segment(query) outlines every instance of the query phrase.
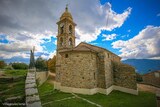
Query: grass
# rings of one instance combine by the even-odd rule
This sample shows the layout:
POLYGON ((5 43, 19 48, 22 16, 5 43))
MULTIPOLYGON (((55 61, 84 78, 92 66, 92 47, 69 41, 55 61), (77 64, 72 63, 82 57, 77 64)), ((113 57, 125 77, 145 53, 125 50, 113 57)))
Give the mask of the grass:
POLYGON ((45 83, 38 87, 39 93, 39 95, 42 95, 49 92, 53 91, 53 87, 54 88, 52 84, 50 84, 47 80, 45 83))
POLYGON ((7 98, 17 96, 24 96, 25 94, 24 87, 25 89, 25 80, 21 80, 21 81, 11 83, 5 84, 0 84, 1 87, 6 89, 4 90, 6 91, 2 90, 0 92, 3 92, 0 94, 1 98, 7 98))
POLYGON ((27 74, 27 70, 5 70, 4 73, 9 76, 25 76, 27 74))
MULTIPOLYGON (((156 107, 156 99, 154 94, 147 92, 139 92, 139 95, 133 95, 125 93, 118 91, 113 91, 108 95, 100 94, 88 95, 76 94, 79 96, 91 101, 100 105, 103 107, 156 107)), ((40 96, 40 97, 43 107, 79 107, 95 107, 95 105, 93 105, 87 102, 77 98, 73 98, 65 100, 59 101, 55 101, 58 100, 63 99, 69 97, 73 97, 73 95, 69 93, 66 93, 58 91, 53 89, 53 85, 46 81, 45 83, 38 88, 40 96), (48 103, 49 102, 51 103, 48 103)))
POLYGON ((98 107, 94 105, 92 105, 84 101, 77 98, 73 98, 75 99, 64 100, 66 101, 55 102, 42 106, 45 107, 54 107, 52 106, 57 107, 98 107))
POLYGON ((102 94, 88 95, 78 95, 89 100, 97 103, 105 107, 156 107, 156 99, 154 94, 147 92, 139 92, 139 93, 138 97, 137 95, 133 95, 125 93, 118 91, 113 91, 108 95, 107 96, 102 94))
MULTIPOLYGON (((0 83, 0 106, 2 105, 1 103, 7 98, 21 96, 22 99, 18 99, 13 102, 15 102, 24 103, 25 101, 24 102, 25 98, 24 100, 25 96, 25 78, 21 78, 17 81, 11 81, 13 80, 9 81, 4 81, 4 83, 0 83)), ((7 78, 8 77, 13 77, 22 76, 26 76, 27 70, 5 70, 4 72, 7 78)))

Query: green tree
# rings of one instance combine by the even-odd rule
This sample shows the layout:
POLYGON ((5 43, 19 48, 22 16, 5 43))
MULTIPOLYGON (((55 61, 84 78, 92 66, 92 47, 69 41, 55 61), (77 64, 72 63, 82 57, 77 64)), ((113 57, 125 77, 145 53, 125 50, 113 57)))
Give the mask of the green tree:
POLYGON ((16 62, 11 64, 14 69, 28 69, 28 65, 26 63, 22 63, 16 62))
POLYGON ((56 56, 53 56, 53 58, 48 60, 48 68, 51 72, 55 72, 56 70, 56 56))
POLYGON ((38 57, 35 63, 36 68, 39 70, 46 70, 44 71, 48 70, 47 63, 47 61, 41 57, 38 57))
POLYGON ((142 75, 141 75, 138 73, 136 73, 136 81, 138 82, 142 82, 143 80, 142 75))
POLYGON ((7 64, 2 60, 0 60, 0 69, 4 68, 7 64))

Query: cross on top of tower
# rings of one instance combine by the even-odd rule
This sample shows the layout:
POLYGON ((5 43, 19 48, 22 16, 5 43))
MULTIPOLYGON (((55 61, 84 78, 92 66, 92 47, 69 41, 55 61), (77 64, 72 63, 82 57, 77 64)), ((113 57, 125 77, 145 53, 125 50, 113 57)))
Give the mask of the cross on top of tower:
POLYGON ((67 13, 68 11, 68 4, 66 4, 66 9, 65 7, 67 13))

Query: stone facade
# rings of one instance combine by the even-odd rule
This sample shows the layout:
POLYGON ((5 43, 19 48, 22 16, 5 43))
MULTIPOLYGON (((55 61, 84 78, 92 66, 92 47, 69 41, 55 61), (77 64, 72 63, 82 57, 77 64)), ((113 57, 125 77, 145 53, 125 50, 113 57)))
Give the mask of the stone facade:
POLYGON ((160 71, 153 71, 155 72, 151 72, 146 74, 142 76, 143 80, 144 84, 145 83, 159 87, 160 87, 160 71))
POLYGON ((93 94, 99 92, 106 94, 109 94, 113 89, 134 94, 137 94, 137 88, 135 76, 135 72, 134 68, 128 65, 125 65, 120 62, 121 58, 115 54, 103 48, 92 45, 82 42, 79 45, 75 46, 75 28, 76 24, 73 21, 72 15, 68 12, 68 8, 66 6, 66 10, 62 15, 59 22, 57 22, 58 27, 57 44, 56 74, 55 89, 58 89, 62 91, 69 92, 73 92, 85 94, 93 94))

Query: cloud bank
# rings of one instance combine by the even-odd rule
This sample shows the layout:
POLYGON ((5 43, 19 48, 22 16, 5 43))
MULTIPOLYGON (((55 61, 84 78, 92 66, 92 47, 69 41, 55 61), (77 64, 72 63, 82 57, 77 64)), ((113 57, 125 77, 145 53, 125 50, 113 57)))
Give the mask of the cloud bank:
POLYGON ((119 40, 112 43, 113 48, 118 49, 120 49, 121 54, 120 55, 121 57, 125 59, 132 58, 145 58, 160 59, 160 47, 159 49, 160 43, 160 27, 152 26, 147 26, 147 27, 139 32, 139 34, 128 40, 127 41, 119 40))
MULTIPOLYGON (((40 52, 44 53, 43 57, 47 58, 52 57, 55 51, 49 53, 44 49, 48 48, 41 44, 51 41, 51 37, 56 38, 57 32, 57 27, 56 23, 65 9, 65 5, 69 2, 69 10, 71 13, 76 24, 77 22, 76 33, 76 45, 82 41, 90 42, 95 41, 102 30, 106 30, 111 31, 122 26, 131 13, 131 8, 129 7, 121 13, 118 13, 113 10, 110 3, 106 3, 105 5, 101 5, 98 0, 75 0, 73 1, 47 0, 48 1, 42 0, 0 0, 0 38, 9 41, 7 42, 0 42, 0 58, 11 58, 16 57, 29 58, 28 52, 34 45, 36 48, 36 52, 40 52)), ((55 46, 56 40, 53 42, 53 46, 55 46)))

